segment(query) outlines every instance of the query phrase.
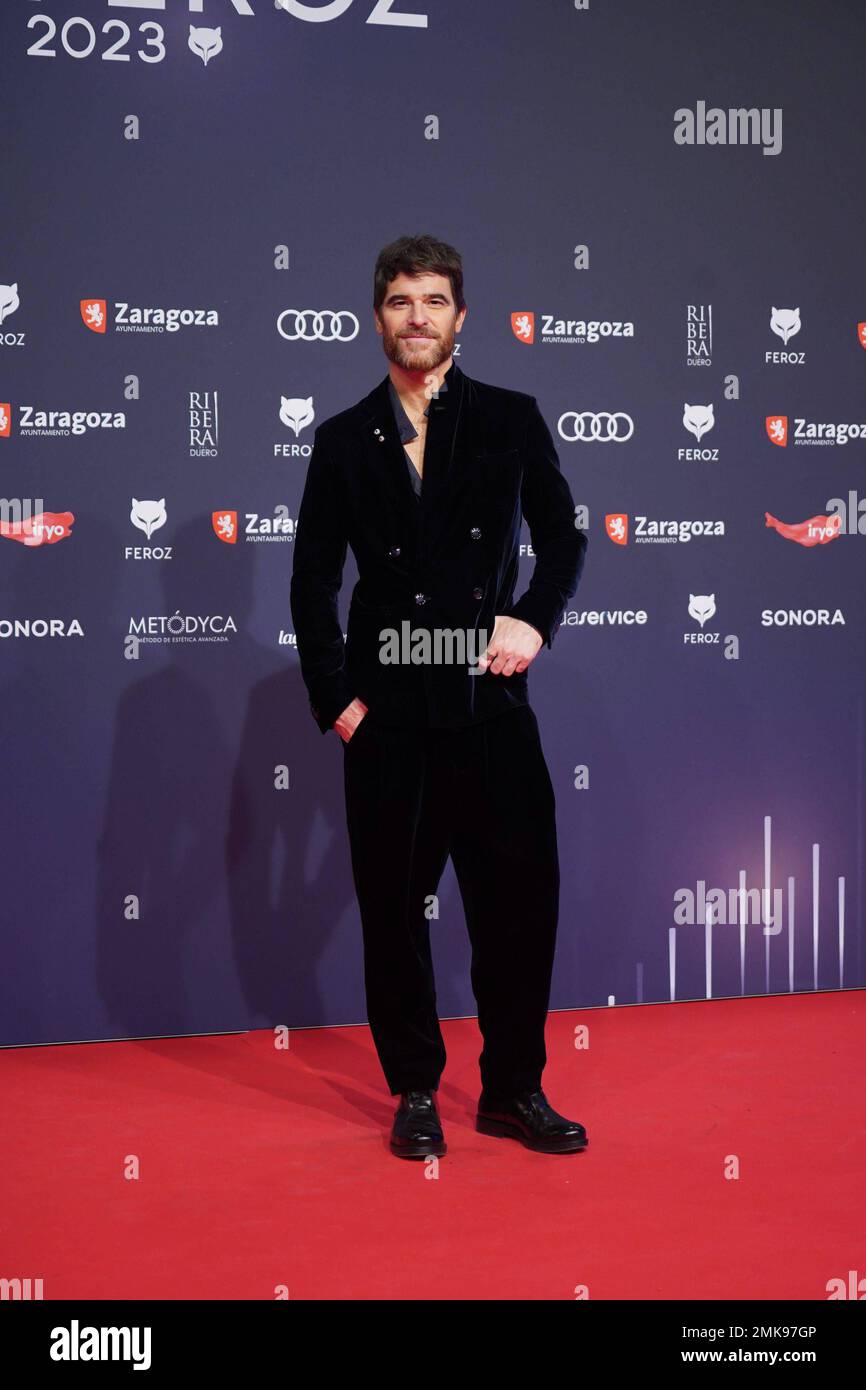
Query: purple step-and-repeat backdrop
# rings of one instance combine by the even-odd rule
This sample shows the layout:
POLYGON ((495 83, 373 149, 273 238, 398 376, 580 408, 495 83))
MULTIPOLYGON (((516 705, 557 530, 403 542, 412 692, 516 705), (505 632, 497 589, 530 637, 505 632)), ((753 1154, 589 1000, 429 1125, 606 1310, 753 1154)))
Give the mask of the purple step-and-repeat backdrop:
MULTIPOLYGON (((364 1021, 361 943, 345 833, 339 739, 317 732, 300 677, 288 600, 295 523, 315 425, 365 395, 388 368, 372 323, 372 269, 377 249, 400 234, 430 231, 462 250, 469 308, 457 358, 467 375, 537 395, 590 540, 583 583, 529 679, 557 797, 563 885, 554 1008, 863 986, 864 698, 866 694, 866 284, 863 277, 862 66, 866 13, 860 0, 839 0, 827 14, 808 0, 330 0, 13 0, 0 13, 5 204, 0 245, 0 652, 2 827, 0 1042, 10 1044, 364 1021)), ((442 1016, 473 1013, 463 912, 449 865, 433 930, 442 1016)), ((342 600, 344 621, 354 575, 350 556, 342 600)))

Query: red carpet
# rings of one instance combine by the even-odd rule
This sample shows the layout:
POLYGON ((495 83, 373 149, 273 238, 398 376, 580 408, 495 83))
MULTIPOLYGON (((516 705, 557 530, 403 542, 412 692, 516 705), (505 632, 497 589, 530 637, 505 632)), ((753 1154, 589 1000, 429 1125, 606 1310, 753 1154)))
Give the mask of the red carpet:
POLYGON ((392 1158, 386 1144, 394 1103, 384 1090, 368 1031, 362 1027, 293 1033, 289 1052, 275 1051, 270 1032, 207 1038, 45 1047, 0 1051, 3 1114, 0 1277, 43 1278, 45 1298, 273 1299, 281 1284, 293 1299, 572 1299, 583 1284, 592 1299, 826 1299, 826 1281, 866 1267, 862 1226, 866 1149, 863 1101, 866 1012, 863 992, 556 1013, 549 1017, 545 1091, 554 1107, 587 1125, 591 1145, 583 1154, 547 1157, 473 1131, 480 1038, 474 1020, 444 1024, 449 1061, 439 1098, 450 1151, 431 1180, 423 1165, 392 1158), (589 1027, 589 1050, 572 1046, 577 1024, 589 1027), (123 1177, 130 1154, 141 1163, 138 1181, 123 1177), (731 1154, 739 1161, 739 1180, 725 1180, 731 1154))

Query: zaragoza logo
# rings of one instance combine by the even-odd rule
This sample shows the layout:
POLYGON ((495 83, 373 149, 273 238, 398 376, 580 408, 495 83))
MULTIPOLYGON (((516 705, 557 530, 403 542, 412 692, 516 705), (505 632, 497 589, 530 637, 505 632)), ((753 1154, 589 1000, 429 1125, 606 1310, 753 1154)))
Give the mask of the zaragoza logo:
POLYGON ((512 329, 518 341, 528 344, 533 344, 535 335, 535 315, 533 311, 511 312, 511 323, 512 329))
MULTIPOLYGON (((539 342, 546 345, 555 344, 594 344, 609 338, 635 338, 635 326, 632 321, 594 320, 575 320, 557 317, 552 313, 541 313, 539 342)), ((529 345, 535 342, 536 316, 534 311, 521 311, 511 313, 511 324, 514 335, 523 344, 529 345)))
MULTIPOLYGON (((196 326, 219 326, 219 313, 217 309, 131 305, 128 301, 114 300, 112 326, 114 332, 158 333, 179 331, 181 327, 196 326)), ((83 323, 92 331, 105 334, 108 326, 107 300, 98 298, 80 299, 80 310, 83 323)))
POLYGON ((628 544, 628 514, 606 514, 605 519, 606 531, 612 542, 622 545, 628 544))
POLYGON ((0 402, 0 437, 9 437, 11 433, 11 403, 6 403, 0 402))
POLYGON ((767 416, 765 422, 767 435, 772 442, 781 447, 786 446, 788 441, 788 416, 767 416))
POLYGON ((866 349, 866 322, 860 322, 857 326, 858 341, 859 341, 862 348, 866 349))
POLYGON ((221 510, 212 513, 212 523, 214 532, 219 539, 228 544, 235 544, 237 540, 237 510, 221 510))
POLYGON ((107 321, 107 305, 105 299, 81 299, 80 304, 80 311, 84 324, 93 331, 99 333, 105 333, 107 321))

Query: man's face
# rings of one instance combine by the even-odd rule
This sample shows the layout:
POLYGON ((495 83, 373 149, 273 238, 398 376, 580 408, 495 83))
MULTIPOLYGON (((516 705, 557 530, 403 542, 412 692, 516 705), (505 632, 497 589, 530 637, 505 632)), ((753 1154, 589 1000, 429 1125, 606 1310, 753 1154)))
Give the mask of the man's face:
POLYGON ((456 311, 449 277, 424 272, 418 275, 399 274, 389 285, 383 303, 375 314, 377 332, 383 337, 383 348, 387 358, 406 370, 428 372, 439 366, 450 357, 453 351, 455 336, 462 326, 466 310, 456 311))

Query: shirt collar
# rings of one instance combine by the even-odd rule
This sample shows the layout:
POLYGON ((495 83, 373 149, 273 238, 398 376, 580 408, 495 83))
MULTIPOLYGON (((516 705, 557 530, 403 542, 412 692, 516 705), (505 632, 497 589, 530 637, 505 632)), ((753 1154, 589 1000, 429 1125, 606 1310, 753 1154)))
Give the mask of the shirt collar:
MULTIPOLYGON (((417 432, 410 421, 392 381, 389 375, 387 382, 389 395, 400 440, 404 444, 417 437, 417 432)), ((438 395, 448 390, 447 381, 444 377, 438 391, 438 395)), ((430 401, 423 412, 425 416, 429 416, 430 401)))

